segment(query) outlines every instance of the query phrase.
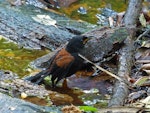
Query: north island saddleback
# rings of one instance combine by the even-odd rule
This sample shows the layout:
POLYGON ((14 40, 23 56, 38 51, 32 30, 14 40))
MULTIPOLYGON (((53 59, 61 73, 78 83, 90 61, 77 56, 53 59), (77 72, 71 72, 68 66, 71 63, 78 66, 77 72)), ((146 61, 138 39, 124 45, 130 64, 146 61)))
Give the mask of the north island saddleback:
POLYGON ((34 76, 32 76, 26 79, 32 82, 37 84, 41 84, 44 78, 51 75, 52 87, 55 87, 58 82, 62 79, 66 78, 74 74, 78 71, 83 70, 91 70, 92 68, 92 64, 85 62, 82 58, 77 55, 83 50, 84 46, 91 37, 90 37, 79 35, 80 36, 76 36, 69 40, 68 44, 66 46, 60 50, 49 60, 48 67, 44 70, 40 72, 34 76))

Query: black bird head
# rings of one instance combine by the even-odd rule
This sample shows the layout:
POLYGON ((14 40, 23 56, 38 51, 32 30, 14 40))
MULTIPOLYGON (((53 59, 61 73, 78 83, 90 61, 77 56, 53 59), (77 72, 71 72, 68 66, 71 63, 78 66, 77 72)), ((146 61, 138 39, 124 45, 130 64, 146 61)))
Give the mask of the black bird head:
POLYGON ((78 35, 80 36, 76 36, 71 39, 67 45, 66 50, 71 53, 80 52, 84 47, 84 46, 87 42, 87 41, 91 39, 90 37, 84 36, 78 35))

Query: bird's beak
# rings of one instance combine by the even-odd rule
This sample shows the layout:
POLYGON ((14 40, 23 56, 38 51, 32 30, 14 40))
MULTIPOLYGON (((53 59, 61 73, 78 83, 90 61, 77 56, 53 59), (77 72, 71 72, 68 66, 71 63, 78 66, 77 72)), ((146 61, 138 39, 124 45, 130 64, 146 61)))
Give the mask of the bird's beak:
POLYGON ((86 37, 83 41, 83 44, 85 44, 90 40, 92 39, 92 36, 88 36, 90 37, 86 37))

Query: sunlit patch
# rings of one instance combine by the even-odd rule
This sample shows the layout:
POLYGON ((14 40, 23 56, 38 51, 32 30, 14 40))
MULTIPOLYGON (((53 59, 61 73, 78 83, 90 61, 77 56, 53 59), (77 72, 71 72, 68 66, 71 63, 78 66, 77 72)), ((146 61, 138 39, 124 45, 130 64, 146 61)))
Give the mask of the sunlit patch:
POLYGON ((49 15, 36 15, 36 17, 32 17, 33 19, 34 20, 39 23, 41 24, 48 25, 52 26, 57 27, 56 24, 57 23, 56 20, 52 19, 49 15))

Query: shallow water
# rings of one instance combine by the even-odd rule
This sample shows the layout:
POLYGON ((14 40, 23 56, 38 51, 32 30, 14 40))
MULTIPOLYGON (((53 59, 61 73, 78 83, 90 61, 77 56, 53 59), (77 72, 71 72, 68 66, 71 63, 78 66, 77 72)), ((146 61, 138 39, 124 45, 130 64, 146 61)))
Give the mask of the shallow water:
MULTIPOLYGON (((86 105, 98 107, 106 107, 109 99, 108 96, 109 95, 110 95, 109 89, 113 88, 112 87, 112 84, 109 80, 112 78, 105 74, 102 74, 94 78, 88 77, 90 76, 85 76, 79 77, 75 75, 68 77, 67 81, 63 81, 63 80, 58 84, 56 88, 52 88, 50 85, 50 84, 45 86, 46 89, 54 92, 53 94, 49 94, 49 97, 48 97, 52 102, 52 104, 57 106, 66 105, 71 105, 71 104, 79 106, 86 105)), ((26 100, 39 105, 49 105, 49 103, 46 99, 42 99, 35 97, 28 97, 24 100, 26 100)))

